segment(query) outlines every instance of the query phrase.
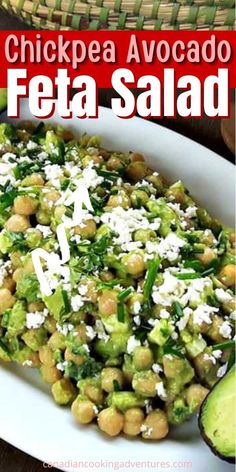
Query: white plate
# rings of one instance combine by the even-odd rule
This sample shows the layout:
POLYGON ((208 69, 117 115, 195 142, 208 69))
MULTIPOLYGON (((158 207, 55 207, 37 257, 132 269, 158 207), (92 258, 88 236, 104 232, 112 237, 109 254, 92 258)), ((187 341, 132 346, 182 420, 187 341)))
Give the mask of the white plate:
MULTIPOLYGON (((161 442, 146 442, 138 439, 132 440, 122 437, 110 439, 97 432, 96 426, 80 427, 75 425, 69 409, 57 407, 53 402, 49 393, 49 388, 42 383, 37 373, 16 366, 0 365, 0 434, 1 438, 44 462, 53 463, 62 470, 73 471, 101 470, 106 472, 115 470, 144 472, 150 469, 180 472, 211 472, 233 472, 233 467, 215 457, 201 439, 195 420, 173 430, 170 438, 161 442), (186 462, 192 463, 187 467, 186 462)), ((99 119, 83 120, 73 119, 69 121, 55 116, 50 121, 70 127, 76 134, 86 132, 103 136, 103 145, 111 149, 130 150, 144 153, 152 167, 165 175, 171 180, 181 178, 187 185, 200 204, 205 205, 213 215, 217 216, 229 225, 234 225, 234 166, 218 155, 190 140, 158 125, 136 118, 125 120, 118 119, 110 110, 101 108, 99 119)), ((32 119, 28 109, 27 99, 21 103, 21 120, 32 119)), ((7 118, 3 115, 2 122, 7 118)))

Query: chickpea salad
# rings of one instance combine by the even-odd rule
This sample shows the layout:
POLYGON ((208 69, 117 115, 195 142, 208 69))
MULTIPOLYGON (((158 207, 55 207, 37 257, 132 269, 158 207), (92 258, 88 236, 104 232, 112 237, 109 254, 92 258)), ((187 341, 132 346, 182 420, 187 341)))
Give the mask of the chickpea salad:
POLYGON ((97 423, 99 429, 111 437, 124 433, 129 436, 140 436, 147 440, 159 440, 167 436, 172 425, 179 425, 196 413, 208 392, 234 363, 235 277, 235 233, 211 217, 205 209, 198 206, 181 180, 169 185, 162 176, 150 169, 141 154, 109 151, 103 148, 99 137, 84 135, 78 140, 66 129, 41 123, 37 126, 25 121, 17 127, 4 123, 0 124, 0 360, 38 369, 44 381, 51 385, 52 396, 58 405, 70 405, 73 417, 78 424, 97 423))

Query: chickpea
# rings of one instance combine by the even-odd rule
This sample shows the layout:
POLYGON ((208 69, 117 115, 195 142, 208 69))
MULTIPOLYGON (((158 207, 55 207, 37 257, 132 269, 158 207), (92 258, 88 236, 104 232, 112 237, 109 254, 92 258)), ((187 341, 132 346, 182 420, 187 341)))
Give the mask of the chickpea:
POLYGON ((149 413, 143 423, 143 425, 148 429, 142 433, 142 437, 145 439, 162 439, 168 435, 169 429, 168 424, 167 417, 164 411, 158 409, 149 413))
POLYGON ((202 403, 209 391, 208 389, 204 387, 200 384, 192 384, 187 388, 186 393, 186 399, 187 403, 191 409, 191 411, 198 411, 202 403))
POLYGON ((21 232, 25 232, 29 227, 30 229, 30 223, 27 217, 22 215, 12 215, 8 220, 5 225, 5 227, 8 231, 17 232, 15 233, 21 232))
POLYGON ((43 364, 48 367, 51 367, 55 366, 55 361, 53 356, 53 352, 49 346, 47 345, 43 345, 45 346, 40 347, 39 352, 39 358, 42 364, 43 364))
POLYGON ((150 348, 146 347, 136 347, 134 351, 133 356, 133 360, 135 368, 135 369, 140 370, 145 370, 150 369, 152 365, 154 362, 153 354, 150 348))
POLYGON ((139 408, 134 407, 127 410, 124 415, 124 423, 123 432, 128 435, 131 436, 136 436, 140 434, 141 430, 141 426, 143 422, 144 418, 144 414, 142 410, 139 408))
POLYGON ((136 372, 133 377, 132 384, 133 389, 139 394, 146 397, 155 397, 157 394, 156 388, 156 384, 160 382, 161 379, 160 379, 159 375, 155 373, 150 370, 146 371, 136 372))
POLYGON ((79 366, 83 364, 85 361, 85 360, 84 356, 80 355, 73 354, 68 348, 66 348, 65 353, 65 360, 67 361, 71 361, 75 363, 75 364, 79 366))
POLYGON ((201 239, 203 244, 206 244, 208 246, 212 246, 215 240, 214 234, 213 234, 211 230, 207 229, 208 230, 205 230, 201 239))
POLYGON ((14 271, 13 276, 13 280, 16 284, 24 275, 24 269, 22 268, 18 268, 14 271))
POLYGON ((43 236, 41 232, 42 231, 40 231, 36 229, 31 229, 27 232, 26 236, 27 244, 30 246, 28 247, 35 249, 33 248, 37 247, 38 243, 42 240, 43 236))
POLYGON ((28 304, 28 312, 38 312, 43 311, 43 310, 45 307, 44 303, 42 302, 32 302, 28 304))
POLYGON ((139 161, 134 161, 136 162, 131 162, 126 169, 126 173, 128 178, 133 182, 136 182, 142 179, 144 179, 147 174, 147 167, 145 162, 139 161))
POLYGON ((119 435, 122 430, 124 426, 124 418, 123 414, 119 412, 113 407, 109 407, 101 411, 98 416, 98 425, 101 431, 105 433, 110 436, 115 436, 119 435))
POLYGON ((65 336, 61 333, 57 331, 55 331, 51 336, 48 341, 48 344, 51 349, 54 350, 58 349, 63 350, 66 348, 65 341, 65 336))
POLYGON ((7 288, 3 288, 1 289, 0 290, 0 315, 2 315, 5 311, 13 306, 15 302, 15 298, 7 288))
POLYGON ((209 328, 207 332, 207 336, 208 336, 214 341, 218 343, 220 342, 224 342, 225 340, 225 338, 220 334, 219 330, 222 325, 224 321, 223 318, 217 315, 214 315, 212 319, 212 323, 209 328))
POLYGON ((42 365, 40 369, 41 374, 44 381, 49 384, 53 384, 60 379, 61 379, 62 375, 62 373, 55 367, 54 366, 42 365))
POLYGON ((98 294, 95 281, 90 279, 82 279, 79 284, 78 289, 80 292, 80 288, 86 290, 86 291, 85 295, 87 299, 93 303, 96 303, 98 299, 98 294))
POLYGON ((131 153, 130 157, 132 162, 144 162, 145 160, 144 156, 142 154, 138 153, 131 153))
POLYGON ((134 276, 137 276, 141 274, 145 269, 145 263, 143 257, 143 255, 139 253, 130 253, 127 255, 123 256, 122 260, 128 273, 134 276))
POLYGON ((78 339, 81 344, 85 344, 89 341, 89 337, 87 335, 87 331, 86 324, 82 323, 75 327, 75 338, 78 339))
POLYGON ((127 306, 129 310, 129 311, 132 315, 136 315, 141 309, 141 304, 143 304, 144 299, 143 294, 135 292, 133 292, 128 298, 127 302, 127 306))
POLYGON ((10 254, 10 258, 13 268, 23 267, 22 266, 22 255, 20 251, 16 251, 10 254))
POLYGON ((216 254, 214 250, 208 247, 207 246, 204 250, 204 253, 195 255, 197 256, 197 257, 204 266, 208 266, 215 258, 216 260, 216 254))
POLYGON ((219 280, 227 287, 232 287, 235 285, 236 273, 236 266, 232 264, 229 264, 224 267, 221 270, 218 276, 219 280))
POLYGON ((60 197, 60 195, 58 191, 54 190, 51 190, 46 193, 45 193, 40 206, 40 210, 42 211, 49 212, 57 201, 60 197))
POLYGON ((121 160, 119 158, 115 156, 111 156, 108 160, 106 166, 109 171, 115 170, 116 171, 117 171, 123 168, 123 164, 121 160))
POLYGON ((186 195, 185 194, 183 189, 179 188, 175 187, 177 188, 171 188, 167 190, 166 195, 167 197, 171 197, 174 198, 175 202, 182 204, 184 203, 186 195))
POLYGON ((111 271, 107 270, 108 271, 104 271, 100 273, 100 277, 103 282, 107 282, 112 280, 114 277, 114 276, 111 271))
POLYGON ((45 211, 41 210, 39 210, 36 214, 36 218, 38 223, 42 225, 50 225, 51 221, 50 215, 45 211))
POLYGON ((66 405, 70 403, 74 400, 76 394, 76 390, 74 386, 69 379, 62 378, 54 383, 52 387, 52 394, 54 399, 57 404, 62 405, 66 405))
POLYGON ((14 210, 16 214, 20 215, 29 216, 35 214, 37 210, 38 204, 37 200, 33 198, 26 195, 22 196, 19 196, 15 198, 14 203, 14 210))
POLYGON ((91 423, 96 416, 96 405, 91 401, 87 399, 81 400, 83 399, 78 398, 72 403, 72 407, 71 410, 74 417, 80 424, 87 424, 91 423))
POLYGON ((130 199, 126 193, 127 192, 121 191, 119 193, 115 195, 111 195, 108 201, 107 205, 110 207, 121 207, 125 209, 130 208, 131 204, 130 199))
POLYGON ((118 293, 113 290, 105 290, 99 298, 98 303, 99 312, 101 315, 108 316, 117 313, 117 294, 118 293))
POLYGON ((163 194, 165 187, 165 183, 164 178, 157 173, 153 173, 155 174, 148 175, 146 178, 147 181, 152 184, 157 191, 159 195, 163 194))
POLYGON ((229 236, 229 240, 232 246, 236 245, 235 244, 236 233, 235 232, 231 232, 229 236))
POLYGON ((89 220, 84 220, 81 225, 82 226, 75 226, 74 231, 76 235, 80 235, 83 238, 87 239, 91 239, 95 236, 96 232, 96 224, 94 220, 92 219, 87 219, 89 220))
POLYGON ((36 186, 44 186, 44 182, 45 183, 41 175, 39 174, 32 174, 24 178, 21 184, 21 185, 25 187, 36 186))
POLYGON ((56 331, 57 327, 56 329, 56 324, 57 324, 55 319, 50 316, 47 316, 46 321, 45 319, 44 325, 45 329, 51 334, 52 334, 56 331))
POLYGON ((135 208, 139 208, 147 203, 149 199, 148 195, 145 191, 141 190, 134 190, 131 194, 131 200, 132 204, 135 208))
POLYGON ((11 293, 14 293, 16 287, 16 283, 15 282, 11 276, 8 276, 4 279, 2 288, 8 289, 11 293))
POLYGON ((112 367, 107 367, 102 370, 101 377, 101 384, 102 388, 105 392, 109 393, 114 391, 114 381, 117 381, 121 389, 123 386, 123 375, 122 371, 118 368, 112 367))
POLYGON ((95 385, 89 384, 85 387, 85 394, 91 401, 95 403, 95 404, 102 405, 104 400, 104 396, 102 391, 100 387, 95 385))

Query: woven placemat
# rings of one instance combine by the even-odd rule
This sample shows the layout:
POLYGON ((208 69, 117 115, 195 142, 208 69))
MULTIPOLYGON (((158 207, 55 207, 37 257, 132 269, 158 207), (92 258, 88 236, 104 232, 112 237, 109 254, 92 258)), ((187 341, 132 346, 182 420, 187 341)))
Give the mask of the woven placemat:
POLYGON ((71 0, 0 0, 0 6, 23 19, 27 24, 37 28, 59 30, 95 30, 102 29, 119 30, 128 29, 145 30, 180 29, 193 30, 234 29, 235 19, 234 0, 182 0, 178 1, 158 0, 89 0, 85 1, 71 0))

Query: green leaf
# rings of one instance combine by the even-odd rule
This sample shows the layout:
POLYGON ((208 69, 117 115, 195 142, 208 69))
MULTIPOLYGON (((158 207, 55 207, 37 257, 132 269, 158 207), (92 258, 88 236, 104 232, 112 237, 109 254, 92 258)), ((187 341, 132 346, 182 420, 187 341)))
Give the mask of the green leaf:
POLYGON ((174 301, 172 304, 172 308, 174 316, 174 320, 177 321, 181 318, 183 317, 184 313, 183 314, 183 309, 181 305, 178 301, 174 301))

